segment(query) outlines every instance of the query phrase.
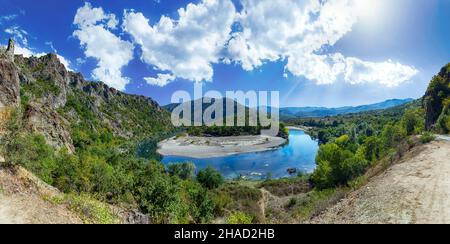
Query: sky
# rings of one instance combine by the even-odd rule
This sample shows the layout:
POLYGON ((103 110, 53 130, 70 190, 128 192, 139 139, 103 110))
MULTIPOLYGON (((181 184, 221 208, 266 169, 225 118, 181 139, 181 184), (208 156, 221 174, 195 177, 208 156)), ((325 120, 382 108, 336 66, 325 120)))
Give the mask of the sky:
POLYGON ((46 0, 0 0, 0 42, 5 46, 9 37, 16 39, 16 54, 40 56, 50 52, 56 53, 68 70, 82 73, 86 79, 94 81, 100 80, 113 87, 128 93, 149 96, 163 105, 170 103, 172 94, 179 89, 193 92, 194 83, 202 83, 204 91, 217 90, 221 92, 238 90, 279 91, 281 107, 321 106, 332 107, 368 104, 395 98, 418 98, 423 95, 430 80, 450 59, 450 1, 446 0, 197 0, 146 0, 113 1, 109 0, 88 1, 74 0, 68 1, 46 0))

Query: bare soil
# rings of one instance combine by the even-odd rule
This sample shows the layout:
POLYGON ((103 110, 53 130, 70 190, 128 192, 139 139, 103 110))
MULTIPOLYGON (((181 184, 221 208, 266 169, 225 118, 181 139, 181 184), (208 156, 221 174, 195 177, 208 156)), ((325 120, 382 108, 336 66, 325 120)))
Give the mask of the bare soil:
POLYGON ((78 216, 70 211, 66 205, 62 204, 52 203, 51 199, 59 194, 58 190, 49 186, 27 171, 22 168, 0 168, 0 224, 63 224, 82 223, 78 216))

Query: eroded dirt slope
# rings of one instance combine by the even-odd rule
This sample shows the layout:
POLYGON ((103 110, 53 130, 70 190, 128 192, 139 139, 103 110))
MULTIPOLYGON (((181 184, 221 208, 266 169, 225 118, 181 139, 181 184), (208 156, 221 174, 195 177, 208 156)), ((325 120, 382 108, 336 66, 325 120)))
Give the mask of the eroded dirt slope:
POLYGON ((14 170, 7 168, 0 168, 0 224, 36 224, 40 223, 51 224, 59 224, 82 223, 78 216, 71 212, 66 206, 53 203, 49 200, 60 193, 55 189, 47 185, 25 170, 21 168, 14 170))

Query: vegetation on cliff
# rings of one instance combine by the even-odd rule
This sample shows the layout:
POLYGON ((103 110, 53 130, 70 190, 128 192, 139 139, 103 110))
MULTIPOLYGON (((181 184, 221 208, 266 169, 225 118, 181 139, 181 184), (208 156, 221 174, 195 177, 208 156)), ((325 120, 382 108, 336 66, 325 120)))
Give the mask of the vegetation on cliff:
POLYGON ((450 64, 446 64, 437 75, 433 77, 427 90, 423 100, 423 105, 426 111, 426 120, 425 124, 427 129, 433 129, 438 132, 448 134, 450 131, 450 64))

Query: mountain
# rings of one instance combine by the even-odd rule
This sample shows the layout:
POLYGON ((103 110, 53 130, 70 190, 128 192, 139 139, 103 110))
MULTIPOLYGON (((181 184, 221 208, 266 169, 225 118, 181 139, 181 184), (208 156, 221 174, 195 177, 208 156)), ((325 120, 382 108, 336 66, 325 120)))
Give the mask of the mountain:
MULTIPOLYGON (((349 106, 336 108, 316 107, 286 107, 280 109, 280 118, 282 121, 290 119, 300 118, 317 117, 321 117, 341 115, 346 114, 363 112, 386 109, 394 107, 408 103, 413 101, 413 99, 409 98, 407 99, 393 99, 378 103, 367 105, 357 106, 353 107, 349 106)), ((180 104, 178 103, 174 103, 163 106, 163 108, 171 112, 180 104)), ((211 105, 211 103, 202 105, 204 110, 211 105)), ((235 107, 236 106, 243 106, 243 105, 236 103, 235 107)), ((226 98, 223 98, 224 100, 223 104, 226 104, 226 98)), ((268 110, 269 114, 271 109, 269 106, 268 110)), ((224 109, 225 112, 225 106, 224 109)))
POLYGON ((319 117, 333 116, 345 114, 356 113, 377 110, 381 110, 405 104, 414 100, 412 99, 391 99, 383 102, 372 104, 352 107, 350 106, 336 108, 314 107, 288 107, 280 109, 280 118, 283 120, 296 118, 319 117))
POLYGON ((441 69, 439 73, 433 77, 430 83, 425 95, 423 99, 423 105, 425 109, 426 113, 426 118, 425 125, 428 130, 433 129, 441 133, 446 133, 446 134, 450 132, 450 63, 441 69))
POLYGON ((10 41, 8 49, 2 48, 0 52, 0 110, 21 106, 24 115, 19 119, 28 132, 42 134, 45 138, 46 142, 57 149, 65 147, 71 152, 84 144, 89 144, 103 136, 109 136, 125 141, 131 140, 138 141, 158 134, 162 131, 169 131, 173 130, 170 120, 170 114, 159 106, 155 101, 147 97, 127 94, 110 87, 101 82, 92 82, 85 80, 81 73, 68 72, 55 54, 49 54, 38 58, 34 57, 26 58, 22 56, 16 56, 9 54, 14 52, 14 42, 10 41))

